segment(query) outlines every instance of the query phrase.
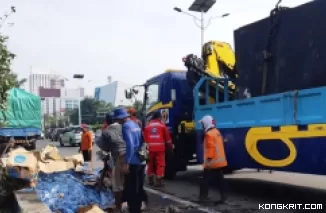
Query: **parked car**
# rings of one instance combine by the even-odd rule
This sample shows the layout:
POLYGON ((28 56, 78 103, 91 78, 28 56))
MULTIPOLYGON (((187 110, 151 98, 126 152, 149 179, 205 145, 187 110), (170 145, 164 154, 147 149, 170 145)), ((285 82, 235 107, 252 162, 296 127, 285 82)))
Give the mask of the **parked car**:
POLYGON ((56 129, 55 129, 52 135, 52 139, 50 140, 54 141, 58 141, 60 137, 60 133, 61 135, 62 133, 63 132, 65 128, 58 128, 56 129))
MULTIPOLYGON (((60 137, 59 141, 61 146, 79 146, 81 142, 82 130, 79 126, 77 127, 71 127, 64 129, 60 137)), ((91 130, 93 138, 93 142, 95 139, 95 135, 92 130, 91 130)))

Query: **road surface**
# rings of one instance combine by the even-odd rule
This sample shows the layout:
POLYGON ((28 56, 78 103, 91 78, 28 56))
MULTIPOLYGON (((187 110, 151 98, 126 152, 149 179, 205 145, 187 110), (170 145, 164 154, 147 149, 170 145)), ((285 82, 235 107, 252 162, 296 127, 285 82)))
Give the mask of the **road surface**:
MULTIPOLYGON (((243 170, 239 171, 234 174, 226 176, 228 185, 229 193, 228 203, 224 205, 214 205, 212 201, 204 204, 198 204, 196 201, 199 189, 198 185, 202 168, 194 166, 189 168, 189 171, 178 173, 177 178, 172 181, 166 181, 164 190, 160 189, 146 187, 149 194, 151 212, 156 213, 161 212, 165 212, 165 208, 170 205, 179 207, 180 212, 200 212, 243 213, 278 212, 326 212, 326 177, 322 176, 294 174, 295 173, 275 172, 270 173, 266 171, 259 172, 251 170, 243 170), (275 210, 258 209, 261 204, 303 204, 302 206, 296 205, 296 210, 283 209, 275 210), (324 210, 304 210, 304 204, 323 204, 324 210)), ((78 152, 78 148, 74 147, 60 147, 59 142, 50 142, 51 141, 39 141, 37 147, 40 148, 44 147, 48 144, 52 144, 57 145, 62 156, 74 154, 78 152)), ((210 196, 213 201, 219 198, 218 191, 213 187, 210 192, 210 196)), ((98 167, 102 166, 101 161, 95 161, 94 166, 98 167)), ((99 148, 95 147, 94 153, 94 157, 99 148)), ((312 205, 309 207, 315 207, 312 205)), ((289 208, 290 206, 284 206, 289 208)))

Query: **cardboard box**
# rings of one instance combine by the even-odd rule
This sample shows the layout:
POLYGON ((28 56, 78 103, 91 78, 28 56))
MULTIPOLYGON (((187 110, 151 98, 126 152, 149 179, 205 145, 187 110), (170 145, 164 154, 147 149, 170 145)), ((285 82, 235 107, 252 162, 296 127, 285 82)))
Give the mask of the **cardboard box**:
POLYGON ((78 210, 77 209, 77 213, 103 213, 105 212, 96 205, 91 205, 89 206, 83 207, 78 210))
POLYGON ((39 170, 45 173, 51 173, 67 171, 67 170, 74 169, 75 167, 75 165, 73 161, 54 160, 47 160, 47 162, 43 162, 39 161, 38 164, 38 166, 39 170))
POLYGON ((67 170, 74 169, 78 166, 84 163, 83 156, 79 154, 74 155, 63 158, 61 157, 57 148, 52 145, 48 145, 41 151, 28 151, 23 148, 18 148, 8 153, 7 158, 2 158, 1 160, 6 167, 9 175, 16 178, 21 178, 32 179, 36 178, 39 171, 46 173, 51 173, 67 171, 67 170))
POLYGON ((73 163, 77 166, 78 165, 84 164, 84 159, 82 154, 78 154, 70 156, 64 158, 65 161, 70 161, 75 162, 73 163))
POLYGON ((31 180, 36 178, 38 171, 37 159, 33 153, 34 152, 30 152, 23 148, 19 148, 14 150, 9 153, 5 163, 4 164, 6 167, 7 173, 10 177, 17 178, 27 179, 31 180))
POLYGON ((9 167, 23 167, 28 169, 31 171, 37 171, 37 159, 33 153, 28 151, 23 148, 19 148, 10 152, 7 159, 6 165, 9 167))
POLYGON ((51 145, 47 145, 41 152, 40 156, 42 161, 53 160, 62 160, 62 158, 59 153, 59 151, 55 146, 51 145))

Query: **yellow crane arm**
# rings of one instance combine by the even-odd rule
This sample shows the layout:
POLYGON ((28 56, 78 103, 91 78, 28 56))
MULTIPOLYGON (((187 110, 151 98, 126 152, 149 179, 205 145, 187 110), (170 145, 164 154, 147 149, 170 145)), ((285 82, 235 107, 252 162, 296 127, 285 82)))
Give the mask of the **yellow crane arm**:
MULTIPOLYGON (((229 44, 225 42, 214 41, 210 41, 210 42, 205 43, 203 47, 203 53, 202 57, 204 62, 204 66, 205 70, 210 76, 218 78, 222 78, 227 76, 232 78, 233 77, 237 77, 237 74, 233 72, 235 72, 235 64, 236 62, 235 55, 230 44, 229 44)), ((230 82, 229 85, 233 90, 234 88, 234 84, 230 82)))

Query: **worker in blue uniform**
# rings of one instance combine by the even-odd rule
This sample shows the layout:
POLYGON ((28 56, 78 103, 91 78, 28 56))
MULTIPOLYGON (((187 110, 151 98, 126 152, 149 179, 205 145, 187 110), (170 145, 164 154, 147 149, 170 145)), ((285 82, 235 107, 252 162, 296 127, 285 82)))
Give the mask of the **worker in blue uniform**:
POLYGON ((125 108, 119 107, 114 110, 114 119, 122 125, 122 133, 123 139, 126 144, 126 155, 125 164, 123 170, 126 174, 124 184, 124 188, 122 198, 122 202, 126 201, 128 205, 129 211, 131 213, 141 213, 141 210, 143 194, 144 175, 145 165, 139 158, 138 151, 142 145, 142 136, 141 129, 138 124, 133 121, 129 119, 129 115, 125 108))

